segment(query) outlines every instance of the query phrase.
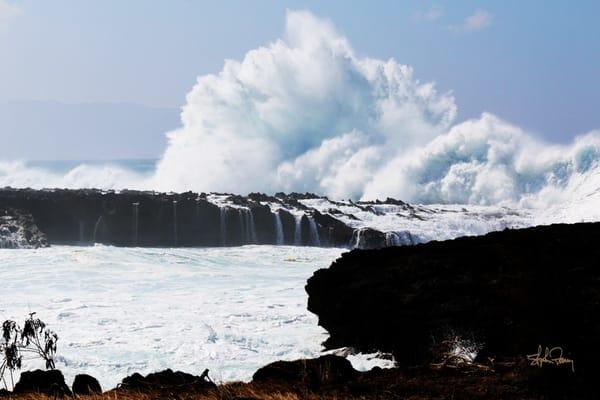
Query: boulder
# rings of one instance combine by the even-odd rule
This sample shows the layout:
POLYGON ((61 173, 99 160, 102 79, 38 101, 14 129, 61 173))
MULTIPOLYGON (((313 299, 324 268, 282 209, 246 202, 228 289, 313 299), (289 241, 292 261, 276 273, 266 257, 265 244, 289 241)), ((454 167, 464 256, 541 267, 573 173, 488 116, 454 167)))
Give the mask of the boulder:
POLYGON ((340 384, 346 383, 354 379, 358 373, 352 366, 348 360, 342 357, 331 355, 326 355, 315 359, 311 359, 291 361, 278 361, 267 365, 257 370, 253 377, 253 382, 272 382, 295 385, 301 385, 312 389, 316 389, 325 385, 340 384))
MULTIPOLYGON (((344 254, 328 268, 317 271, 308 281, 306 288, 309 296, 308 309, 319 316, 319 322, 331 335, 325 343, 326 348, 352 347, 362 352, 384 351, 393 353, 400 365, 408 366, 436 360, 432 350, 450 333, 479 351, 476 359, 535 356, 540 345, 544 356, 545 348, 561 347, 563 358, 574 360, 574 369, 580 377, 590 377, 599 372, 600 349, 597 345, 600 329, 600 223, 583 223, 569 225, 563 224, 497 232, 478 237, 466 237, 448 241, 373 250, 356 250, 344 254)), ((544 364, 543 371, 566 370, 571 374, 570 362, 559 365, 544 364)), ((551 357, 558 358, 558 349, 551 357)))
POLYGON ((201 376, 197 376, 179 371, 173 371, 169 369, 154 373, 151 373, 146 376, 136 373, 123 379, 119 386, 119 390, 146 392, 152 392, 171 391, 176 390, 180 392, 193 392, 204 391, 213 389, 217 386, 212 382, 208 376, 208 370, 205 370, 201 376))
POLYGON ((72 395, 71 391, 65 382, 62 372, 58 370, 35 370, 22 372, 20 379, 15 386, 13 392, 14 394, 37 393, 45 394, 51 396, 70 396, 72 395))
POLYGON ((89 375, 85 374, 79 374, 75 376, 72 386, 72 390, 74 395, 80 395, 101 394, 102 390, 101 386, 97 379, 89 375))
POLYGON ((33 216, 29 213, 20 209, 10 208, 0 208, 0 248, 33 248, 48 247, 48 241, 46 235, 40 231, 34 220, 33 216))

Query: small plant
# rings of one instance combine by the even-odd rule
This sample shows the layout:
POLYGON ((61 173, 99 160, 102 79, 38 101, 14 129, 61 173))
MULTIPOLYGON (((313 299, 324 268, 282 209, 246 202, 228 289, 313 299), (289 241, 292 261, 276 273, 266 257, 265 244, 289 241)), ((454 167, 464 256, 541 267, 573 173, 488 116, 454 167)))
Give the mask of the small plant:
POLYGON ((56 353, 57 347, 58 336, 47 328, 45 323, 38 318, 34 318, 36 313, 31 313, 24 323, 22 329, 15 321, 7 320, 2 324, 2 339, 0 343, 0 378, 8 391, 8 385, 6 379, 7 371, 10 378, 12 388, 14 388, 14 372, 21 369, 24 360, 40 359, 44 360, 46 369, 55 369, 54 357, 56 353))
POLYGON ((483 344, 479 342, 471 335, 461 334, 451 329, 449 329, 443 336, 442 340, 434 344, 432 350, 434 357, 439 362, 433 365, 439 366, 454 367, 458 367, 466 365, 473 365, 479 351, 483 348, 483 344))

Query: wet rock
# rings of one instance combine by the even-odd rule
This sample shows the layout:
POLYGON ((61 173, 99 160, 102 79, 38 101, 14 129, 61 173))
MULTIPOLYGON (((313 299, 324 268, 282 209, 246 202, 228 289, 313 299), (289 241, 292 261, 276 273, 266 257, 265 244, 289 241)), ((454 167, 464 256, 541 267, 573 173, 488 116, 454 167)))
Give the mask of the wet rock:
POLYGON ((48 243, 46 235, 40 231, 31 214, 25 211, 13 208, 0 208, 0 248, 33 248, 48 247, 48 243))
POLYGON ((40 393, 52 396, 70 396, 72 395, 71 391, 65 382, 62 372, 58 370, 35 370, 22 372, 20 379, 15 386, 13 392, 15 394, 36 393, 40 393))
POLYGON ((327 355, 315 359, 311 359, 291 361, 277 361, 261 368, 253 375, 253 382, 274 382, 294 385, 297 384, 305 386, 311 389, 316 389, 325 385, 342 384, 350 381, 356 377, 358 373, 352 366, 348 360, 342 357, 331 355, 327 355))
POLYGON ((386 234, 374 229, 368 228, 362 228, 353 231, 351 241, 352 247, 362 249, 375 249, 384 247, 387 245, 386 234))
POLYGON ((75 376, 72 386, 72 390, 74 395, 80 395, 101 394, 102 390, 101 386, 97 379, 89 375, 85 374, 79 374, 75 376))
MULTIPOLYGON (((312 194, 279 194, 274 197, 256 193, 246 196, 222 194, 223 204, 212 204, 208 195, 190 192, 180 193, 165 193, 125 190, 119 192, 90 189, 69 190, 65 189, 44 190, 0 188, 0 211, 9 208, 19 208, 31 214, 40 230, 46 234, 50 244, 89 245, 96 243, 118 246, 150 247, 235 246, 253 243, 264 244, 276 244, 277 229, 273 212, 279 209, 286 244, 295 244, 296 221, 294 216, 300 212, 306 214, 301 220, 302 245, 315 245, 316 241, 310 239, 308 214, 314 219, 319 237, 328 239, 320 241, 321 246, 348 246, 353 230, 341 221, 328 215, 323 215, 303 205, 299 200, 319 198, 312 194), (273 207, 260 202, 272 203, 273 207), (250 223, 253 229, 249 232, 250 223)), ((13 235, 12 225, 0 232, 0 242, 4 231, 4 236, 13 235)))

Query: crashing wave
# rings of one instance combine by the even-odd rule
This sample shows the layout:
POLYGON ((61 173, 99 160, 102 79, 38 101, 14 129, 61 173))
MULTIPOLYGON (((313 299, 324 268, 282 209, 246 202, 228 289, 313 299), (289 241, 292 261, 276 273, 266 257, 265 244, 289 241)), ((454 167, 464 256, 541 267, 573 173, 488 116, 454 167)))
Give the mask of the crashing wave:
POLYGON ((412 68, 394 61, 357 56, 347 39, 328 22, 304 11, 288 11, 284 38, 247 52, 241 61, 227 60, 219 73, 201 76, 189 94, 181 116, 182 126, 168 134, 169 143, 153 174, 138 174, 121 167, 81 165, 66 173, 56 173, 18 163, 0 163, 0 186, 162 190, 167 191, 275 192, 280 191, 315 192, 336 199, 348 198, 365 200, 392 196, 421 204, 467 204, 530 209, 543 222, 558 220, 599 220, 600 216, 596 206, 600 200, 600 130, 579 137, 569 144, 548 143, 490 113, 483 113, 479 118, 456 123, 457 106, 451 93, 438 93, 433 83, 423 83, 414 78, 412 68))

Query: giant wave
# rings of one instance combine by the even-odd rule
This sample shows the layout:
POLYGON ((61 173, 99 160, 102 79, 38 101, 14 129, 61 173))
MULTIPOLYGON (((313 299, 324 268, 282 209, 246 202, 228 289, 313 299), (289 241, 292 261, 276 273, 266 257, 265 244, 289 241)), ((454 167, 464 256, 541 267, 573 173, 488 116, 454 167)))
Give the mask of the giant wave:
POLYGON ((600 201, 600 130, 577 137, 570 145, 549 143, 490 113, 483 113, 479 118, 456 123, 457 106, 451 93, 437 93, 434 83, 423 83, 413 78, 413 69, 392 59, 382 60, 357 56, 346 38, 336 31, 331 22, 318 18, 306 11, 288 11, 284 38, 248 52, 241 61, 226 60, 220 73, 200 76, 181 112, 182 127, 168 133, 169 143, 154 172, 146 176, 120 167, 81 165, 63 175, 17 163, 0 163, 0 186, 135 189, 241 192, 311 191, 335 198, 371 199, 392 196, 416 203, 449 203, 516 206, 541 210, 542 219, 575 221, 587 217, 600 218, 594 206, 600 201))

